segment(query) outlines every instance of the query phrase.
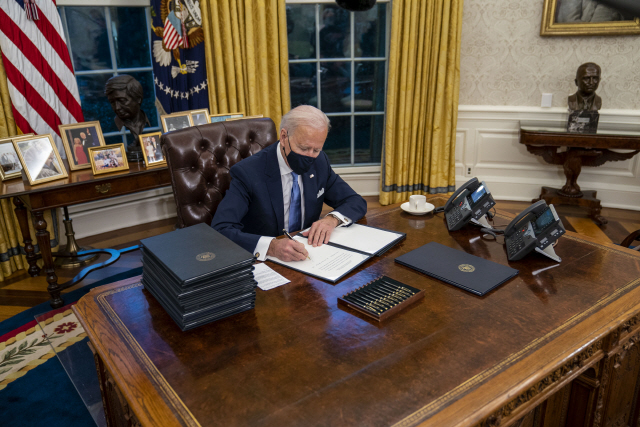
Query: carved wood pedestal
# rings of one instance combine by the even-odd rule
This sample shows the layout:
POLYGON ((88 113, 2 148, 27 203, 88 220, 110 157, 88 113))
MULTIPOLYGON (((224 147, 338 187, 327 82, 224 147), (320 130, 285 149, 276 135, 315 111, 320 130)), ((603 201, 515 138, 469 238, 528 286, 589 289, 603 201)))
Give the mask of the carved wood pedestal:
POLYGON ((587 208, 593 220, 602 225, 608 222, 605 218, 600 215, 601 205, 600 200, 596 198, 596 190, 581 191, 577 181, 583 166, 598 167, 610 161, 620 161, 630 159, 640 151, 640 134, 634 135, 604 134, 588 134, 570 133, 557 129, 529 128, 521 123, 520 134, 520 143, 524 144, 530 153, 540 156, 549 164, 562 165, 566 180, 565 185, 560 189, 543 187, 541 194, 534 202, 541 199, 554 204, 568 204, 587 208), (609 149, 630 149, 635 151, 623 153, 617 152, 609 149), (566 151, 562 151, 561 147, 566 147, 566 151))

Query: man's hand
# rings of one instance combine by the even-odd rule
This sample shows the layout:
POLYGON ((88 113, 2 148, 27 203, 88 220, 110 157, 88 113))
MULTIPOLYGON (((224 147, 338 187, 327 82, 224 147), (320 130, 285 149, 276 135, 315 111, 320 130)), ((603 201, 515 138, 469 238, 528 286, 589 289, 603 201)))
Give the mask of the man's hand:
POLYGON ((305 248, 304 244, 300 243, 300 242, 288 239, 273 239, 270 244, 267 254, 269 256, 273 256, 283 261, 301 261, 307 259, 308 253, 305 248))
POLYGON ((338 226, 340 222, 338 219, 333 216, 329 215, 324 218, 313 223, 309 231, 302 233, 303 235, 308 237, 308 243, 314 247, 320 246, 329 242, 330 236, 334 228, 338 226))

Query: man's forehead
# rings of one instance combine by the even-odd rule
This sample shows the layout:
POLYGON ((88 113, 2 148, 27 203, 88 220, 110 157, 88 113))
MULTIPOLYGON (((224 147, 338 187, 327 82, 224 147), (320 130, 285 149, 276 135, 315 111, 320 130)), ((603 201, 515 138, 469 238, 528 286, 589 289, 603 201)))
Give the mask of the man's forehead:
POLYGON ((600 72, 596 67, 590 66, 582 70, 581 75, 586 76, 599 76, 600 74, 600 72))
POLYGON ((109 95, 109 98, 117 98, 128 97, 127 91, 123 89, 124 90, 116 90, 112 91, 109 95))

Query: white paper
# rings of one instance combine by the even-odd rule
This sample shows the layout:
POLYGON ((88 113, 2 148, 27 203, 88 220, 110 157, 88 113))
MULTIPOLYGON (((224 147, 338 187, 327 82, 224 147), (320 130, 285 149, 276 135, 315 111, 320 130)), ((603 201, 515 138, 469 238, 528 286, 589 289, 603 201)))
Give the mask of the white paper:
POLYGON ((310 258, 303 261, 299 261, 285 262, 273 257, 268 257, 269 260, 309 274, 329 280, 334 281, 350 271, 365 260, 369 258, 369 256, 328 245, 323 245, 318 247, 314 247, 308 244, 307 239, 296 235, 293 239, 304 244, 310 258))
POLYGON ((336 227, 332 232, 330 238, 330 242, 371 254, 376 253, 400 237, 400 234, 393 232, 365 226, 353 223, 350 227, 336 227))
POLYGON ((267 265, 263 263, 258 264, 254 265, 254 272, 253 270, 255 280, 258 282, 258 287, 263 290, 268 290, 289 283, 290 281, 272 269, 267 265))

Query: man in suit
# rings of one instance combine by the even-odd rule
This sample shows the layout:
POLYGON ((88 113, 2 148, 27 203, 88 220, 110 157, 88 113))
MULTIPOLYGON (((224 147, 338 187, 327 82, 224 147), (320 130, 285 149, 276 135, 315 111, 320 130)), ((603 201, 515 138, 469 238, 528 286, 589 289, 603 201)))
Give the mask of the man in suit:
POLYGON ((616 9, 598 0, 562 0, 558 2, 556 22, 561 23, 588 22, 604 22, 619 21, 625 19, 622 13, 616 9))
POLYGON ((366 212, 366 202, 332 170, 327 156, 322 150, 329 128, 329 120, 326 115, 315 107, 304 105, 295 108, 283 116, 280 127, 280 141, 241 161, 231 168, 231 186, 219 205, 212 222, 212 227, 253 254, 261 261, 271 255, 285 261, 298 261, 306 259, 308 254, 303 244, 289 239, 274 239, 285 229, 291 232, 312 227, 306 235, 310 245, 317 246, 327 243, 334 228, 340 226, 347 226, 363 217, 366 212), (324 217, 320 218, 323 202, 335 209, 324 217))
POLYGON ((576 75, 575 83, 579 90, 568 97, 568 106, 570 110, 588 110, 595 111, 600 109, 602 105, 602 98, 595 93, 599 85, 601 72, 601 68, 597 64, 589 62, 581 65, 578 69, 576 75))

